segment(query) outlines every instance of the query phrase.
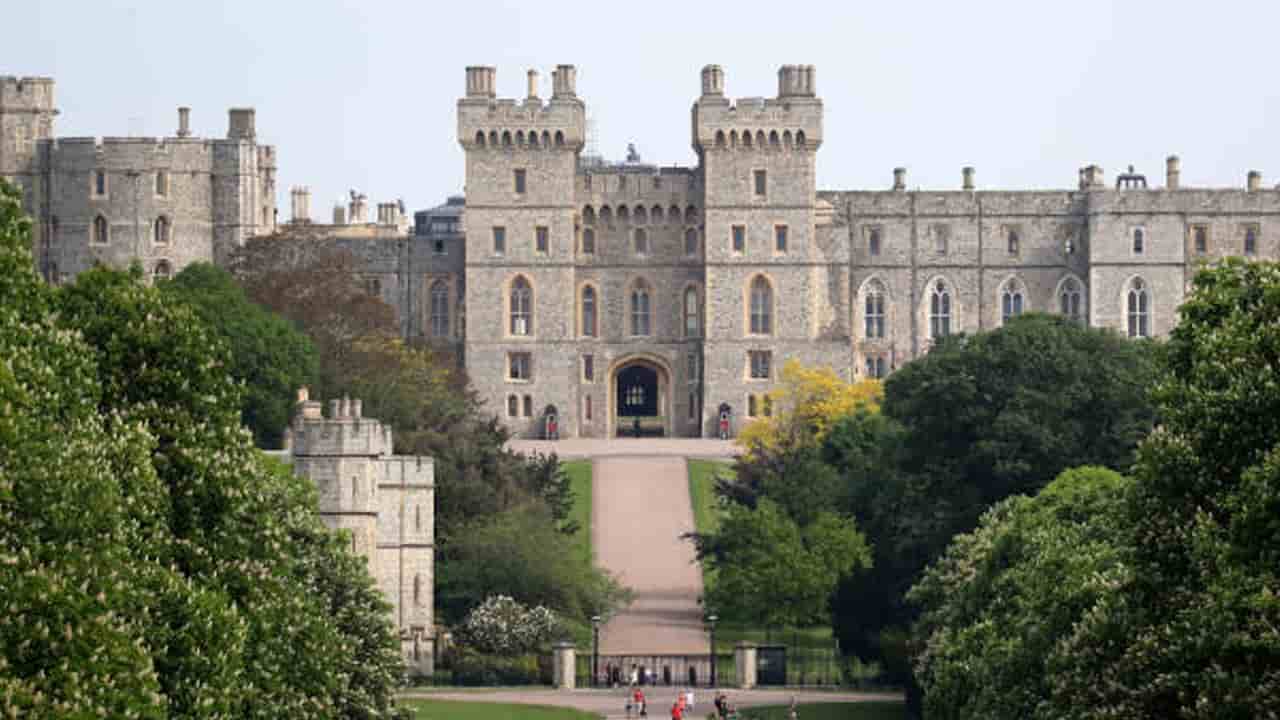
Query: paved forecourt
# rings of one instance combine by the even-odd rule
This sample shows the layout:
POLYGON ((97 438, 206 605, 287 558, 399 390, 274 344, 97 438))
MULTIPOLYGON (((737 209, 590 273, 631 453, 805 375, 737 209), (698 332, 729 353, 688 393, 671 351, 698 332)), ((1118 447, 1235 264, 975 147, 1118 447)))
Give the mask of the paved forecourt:
POLYGON ((508 442, 507 447, 516 452, 548 454, 552 452, 563 458, 639 457, 724 458, 729 459, 741 454, 741 449, 734 442, 714 439, 665 438, 614 439, 572 438, 557 441, 514 439, 508 442))
MULTIPOLYGON (((433 691, 407 692, 400 695, 402 699, 422 698, 427 699, 540 705, 566 707, 600 714, 608 718, 624 718, 627 688, 565 691, 529 688, 525 689, 491 689, 467 691, 433 691)), ((770 689, 739 690, 727 689, 729 701, 739 708, 786 705, 794 698, 799 703, 833 703, 900 702, 904 699, 901 693, 840 692, 817 690, 770 689)), ((674 701, 677 688, 659 687, 644 687, 651 718, 663 718, 674 701)), ((703 717, 711 712, 714 695, 711 689, 695 688, 695 714, 687 717, 703 717)))

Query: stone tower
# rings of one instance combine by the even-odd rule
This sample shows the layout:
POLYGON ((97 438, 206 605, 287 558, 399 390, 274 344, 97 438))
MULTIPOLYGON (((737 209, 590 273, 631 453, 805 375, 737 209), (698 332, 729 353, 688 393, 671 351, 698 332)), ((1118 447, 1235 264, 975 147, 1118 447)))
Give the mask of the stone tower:
POLYGON ((412 674, 430 674, 433 670, 433 632, 434 472, 431 458, 392 455, 392 429, 376 420, 363 417, 361 400, 331 400, 328 418, 323 416, 320 402, 310 401, 305 390, 299 392, 298 411, 288 434, 294 468, 317 485, 320 515, 329 527, 350 532, 354 550, 367 559, 378 586, 392 606, 406 664, 412 674))
POLYGON ((586 138, 585 105, 576 95, 576 69, 570 65, 559 65, 554 72, 550 99, 539 98, 536 73, 530 72, 524 99, 496 97, 496 69, 489 67, 466 68, 466 95, 458 101, 458 139, 466 155, 467 210, 465 214, 466 261, 465 284, 472 296, 467 302, 465 355, 485 367, 472 371, 483 397, 500 397, 509 378, 512 355, 517 353, 531 374, 517 380, 539 401, 531 418, 522 422, 532 424, 545 404, 573 404, 571 382, 576 372, 576 357, 560 347, 573 338, 573 263, 577 225, 574 190, 578 159, 586 138), (514 294, 529 305, 527 314, 507 315, 514 294))
POLYGON ((54 104, 54 80, 50 78, 0 76, 0 177, 17 184, 24 195, 24 205, 37 219, 33 229, 33 250, 37 254, 46 237, 44 217, 44 209, 38 199, 43 197, 38 163, 39 141, 53 138, 54 122, 58 112, 54 104))

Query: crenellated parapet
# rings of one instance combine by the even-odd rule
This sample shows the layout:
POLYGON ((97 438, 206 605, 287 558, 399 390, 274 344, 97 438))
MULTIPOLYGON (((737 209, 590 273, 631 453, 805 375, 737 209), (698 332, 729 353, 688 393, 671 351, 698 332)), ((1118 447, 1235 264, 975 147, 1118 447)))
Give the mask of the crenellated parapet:
POLYGON ((693 143, 696 149, 747 152, 811 152, 821 145, 823 134, 823 109, 821 100, 816 96, 816 71, 812 65, 786 65, 779 69, 777 98, 750 97, 732 101, 724 95, 724 71, 716 64, 704 68, 702 72, 702 94, 693 106, 693 143))
POLYGON ((537 95, 537 71, 529 71, 528 92, 524 99, 496 98, 496 69, 491 67, 467 67, 467 95, 458 101, 458 140, 468 150, 504 151, 509 153, 565 150, 579 152, 585 143, 586 134, 585 105, 576 95, 576 69, 570 65, 559 65, 553 73, 553 95, 545 101, 537 95))
POLYGON ((294 454, 300 456, 353 456, 378 457, 392 454, 392 432, 390 427, 376 420, 362 418, 362 401, 344 398, 331 400, 328 417, 322 415, 320 402, 305 400, 300 404, 299 411, 289 431, 294 454))
POLYGON ((0 106, 6 113, 29 112, 44 112, 57 113, 54 104, 55 80, 48 77, 26 77, 0 76, 0 106))

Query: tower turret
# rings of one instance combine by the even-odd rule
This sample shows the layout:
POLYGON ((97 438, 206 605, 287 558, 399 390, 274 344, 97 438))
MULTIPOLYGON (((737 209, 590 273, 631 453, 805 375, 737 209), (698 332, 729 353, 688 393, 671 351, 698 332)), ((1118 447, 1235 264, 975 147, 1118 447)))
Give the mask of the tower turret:
POLYGON ((58 113, 54 105, 54 82, 53 78, 0 76, 0 175, 13 179, 35 173, 36 141, 53 138, 54 120, 58 113))

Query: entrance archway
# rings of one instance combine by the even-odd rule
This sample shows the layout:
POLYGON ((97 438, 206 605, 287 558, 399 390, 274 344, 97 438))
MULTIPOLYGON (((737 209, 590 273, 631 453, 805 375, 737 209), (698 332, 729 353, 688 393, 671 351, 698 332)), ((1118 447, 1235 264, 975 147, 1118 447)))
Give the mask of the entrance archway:
POLYGON ((656 357, 645 355, 624 358, 614 363, 609 374, 610 407, 609 420, 609 437, 633 437, 638 422, 641 436, 672 436, 670 372, 663 361, 656 357))

